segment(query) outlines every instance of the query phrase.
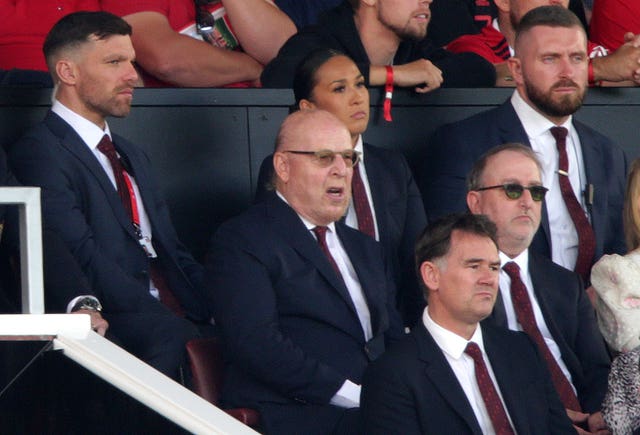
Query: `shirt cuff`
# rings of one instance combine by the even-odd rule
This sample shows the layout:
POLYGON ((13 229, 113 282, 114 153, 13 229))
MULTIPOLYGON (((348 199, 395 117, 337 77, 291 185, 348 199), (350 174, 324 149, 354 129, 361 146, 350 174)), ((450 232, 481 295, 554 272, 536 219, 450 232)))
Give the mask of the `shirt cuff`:
POLYGON ((361 386, 354 383, 347 379, 336 393, 330 400, 330 404, 343 408, 355 408, 359 407, 360 401, 360 396, 361 386))

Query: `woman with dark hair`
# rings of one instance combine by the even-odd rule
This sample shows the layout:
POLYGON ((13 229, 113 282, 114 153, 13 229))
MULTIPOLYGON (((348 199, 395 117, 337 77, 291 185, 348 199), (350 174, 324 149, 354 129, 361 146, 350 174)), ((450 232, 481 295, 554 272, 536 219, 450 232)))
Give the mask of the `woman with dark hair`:
MULTIPOLYGON (((404 156, 400 153, 387 148, 376 147, 363 142, 362 135, 366 130, 370 115, 369 96, 364 77, 354 62, 344 54, 334 50, 322 49, 309 54, 298 66, 294 79, 295 108, 300 110, 319 109, 329 111, 340 119, 348 128, 354 149, 361 154, 360 163, 355 166, 352 184, 352 200, 345 218, 346 224, 367 234, 380 242, 392 267, 397 288, 399 308, 406 326, 411 326, 420 316, 425 303, 414 272, 413 253, 415 240, 426 225, 426 218, 421 197, 404 156)), ((271 157, 267 157, 261 166, 256 200, 261 200, 264 196, 273 171, 271 157)))

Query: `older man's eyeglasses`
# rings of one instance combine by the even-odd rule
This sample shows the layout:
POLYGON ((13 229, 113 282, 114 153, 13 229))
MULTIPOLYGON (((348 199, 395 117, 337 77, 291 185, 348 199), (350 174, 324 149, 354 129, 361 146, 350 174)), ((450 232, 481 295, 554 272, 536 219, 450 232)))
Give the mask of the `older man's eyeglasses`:
POLYGON ((329 150, 307 151, 289 150, 285 150, 282 152, 295 154, 312 156, 313 160, 321 167, 328 167, 334 163, 336 155, 340 155, 348 167, 352 167, 356 165, 360 158, 360 152, 353 150, 347 150, 336 152, 329 150))
POLYGON ((474 190, 477 191, 483 191, 493 189, 503 189, 507 197, 512 200, 515 200, 520 198, 525 190, 529 190, 531 196, 534 201, 538 202, 543 200, 548 190, 546 187, 538 185, 530 186, 523 186, 519 184, 513 183, 509 183, 505 184, 483 187, 474 190))

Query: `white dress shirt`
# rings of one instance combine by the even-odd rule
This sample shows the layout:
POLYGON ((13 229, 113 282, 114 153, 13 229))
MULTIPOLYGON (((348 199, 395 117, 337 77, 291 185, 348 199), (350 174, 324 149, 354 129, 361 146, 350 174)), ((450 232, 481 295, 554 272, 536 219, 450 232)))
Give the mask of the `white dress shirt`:
MULTIPOLYGON (((326 239, 327 246, 341 274, 356 310, 361 325, 363 330, 365 341, 369 341, 372 337, 371 317, 367 302, 360 283, 359 279, 346 251, 336 233, 335 228, 335 223, 327 225, 326 239)), ((345 408, 359 407, 360 399, 360 386, 347 379, 329 402, 334 405, 345 408)), ((312 230, 317 226, 298 214, 300 218, 313 237, 316 238, 315 234, 312 230)), ((277 195, 288 204, 287 200, 280 192, 276 191, 277 195)))
MULTIPOLYGON (((556 126, 526 103, 516 90, 510 100, 525 130, 532 148, 536 153, 542 165, 542 184, 549 189, 545 199, 546 209, 550 228, 552 261, 568 269, 574 270, 577 259, 579 241, 577 231, 562 196, 558 178, 559 156, 555 139, 550 132, 550 128, 556 126)), ((587 187, 586 175, 579 137, 572 123, 572 116, 563 125, 568 131, 566 146, 568 158, 569 178, 575 197, 586 212, 587 210, 583 193, 587 187)))
MULTIPOLYGON (((528 250, 524 250, 520 255, 512 259, 502 252, 499 252, 502 267, 508 262, 514 262, 520 267, 520 276, 526 288, 529 299, 531 303, 536 323, 543 337, 546 344, 554 358, 558 364, 562 372, 568 380, 575 392, 575 388, 572 383, 572 379, 571 374, 563 360, 560 349, 550 332, 540 308, 537 298, 533 289, 533 285, 528 268, 528 250)), ((499 278, 499 288, 506 314, 508 329, 516 331, 523 331, 523 329, 517 320, 515 309, 512 301, 510 288, 511 284, 511 278, 501 266, 499 278)))
MULTIPOLYGON (((106 134, 111 138, 110 128, 106 122, 104 130, 92 122, 69 109, 58 100, 54 100, 51 110, 59 116, 73 128, 96 158, 117 191, 117 187, 112 167, 108 159, 97 147, 103 136, 106 134)), ((153 257, 157 256, 155 251, 151 243, 152 239, 152 233, 150 221, 145 209, 140 192, 134 177, 128 173, 133 188, 139 215, 141 232, 144 238, 148 238, 149 242, 147 246, 153 257)), ((159 298, 158 291, 150 280, 150 292, 154 297, 159 298)), ((73 306, 75 299, 68 305, 73 306)))
POLYGON ((475 367, 473 358, 465 353, 466 346, 470 342, 476 343, 480 349, 488 372, 497 392, 512 427, 513 423, 506 406, 490 362, 484 348, 481 326, 479 325, 469 341, 437 324, 429 315, 428 305, 423 312, 423 323, 443 353, 464 392, 478 422, 483 434, 496 434, 475 376, 475 367))
MULTIPOLYGON (((378 242, 380 238, 376 216, 375 206, 373 200, 370 187, 367 176, 365 161, 365 154, 364 152, 362 135, 360 135, 354 149, 361 153, 358 168, 366 193, 373 219, 375 234, 375 238, 378 242)), ((358 229, 358 224, 353 197, 351 198, 345 219, 345 224, 351 228, 358 229)))

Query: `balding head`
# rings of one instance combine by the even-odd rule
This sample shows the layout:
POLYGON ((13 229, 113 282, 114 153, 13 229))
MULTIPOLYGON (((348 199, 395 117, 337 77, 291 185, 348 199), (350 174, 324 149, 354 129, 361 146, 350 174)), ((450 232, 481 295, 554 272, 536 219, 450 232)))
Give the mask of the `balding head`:
POLYGON ((318 110, 305 110, 296 112, 286 118, 278 133, 273 161, 274 165, 274 183, 277 190, 283 195, 294 210, 315 225, 326 225, 339 219, 345 214, 351 195, 350 185, 353 170, 349 156, 356 151, 352 149, 350 135, 345 125, 329 112, 318 110), (323 156, 313 154, 322 150, 323 156))

